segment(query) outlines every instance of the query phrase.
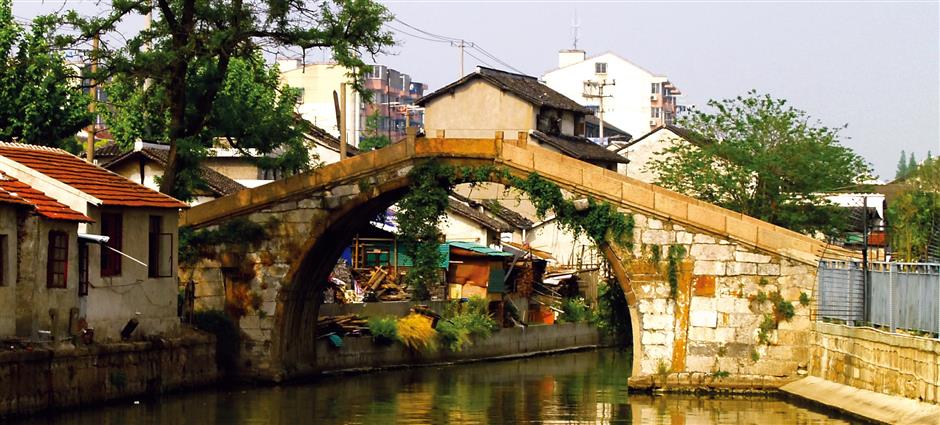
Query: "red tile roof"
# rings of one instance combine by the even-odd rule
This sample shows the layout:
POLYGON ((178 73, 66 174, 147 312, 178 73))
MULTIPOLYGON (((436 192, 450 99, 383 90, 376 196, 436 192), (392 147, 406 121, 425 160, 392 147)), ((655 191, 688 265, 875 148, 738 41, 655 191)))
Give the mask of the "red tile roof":
POLYGON ((79 212, 74 210, 26 184, 10 176, 0 173, 0 202, 14 204, 30 206, 35 209, 38 214, 49 219, 88 222, 93 222, 94 220, 87 216, 79 212))
POLYGON ((22 144, 0 143, 0 155, 26 166, 101 200, 105 206, 147 207, 166 208, 188 208, 186 204, 176 199, 133 182, 119 175, 85 161, 61 149, 22 144))

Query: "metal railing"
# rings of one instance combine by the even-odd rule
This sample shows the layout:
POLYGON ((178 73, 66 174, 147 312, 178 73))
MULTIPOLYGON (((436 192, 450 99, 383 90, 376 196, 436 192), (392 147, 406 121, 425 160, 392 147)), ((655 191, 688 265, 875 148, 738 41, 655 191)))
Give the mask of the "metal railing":
POLYGON ((868 324, 887 328, 891 330, 902 329, 940 335, 940 263, 868 262, 867 271, 862 262, 822 260, 818 270, 817 318, 841 320, 851 325, 868 324))

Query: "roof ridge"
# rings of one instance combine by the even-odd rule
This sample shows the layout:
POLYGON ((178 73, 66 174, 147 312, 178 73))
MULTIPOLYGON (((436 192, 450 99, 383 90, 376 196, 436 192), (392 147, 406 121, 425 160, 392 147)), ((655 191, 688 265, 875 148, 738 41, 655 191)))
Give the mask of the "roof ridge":
POLYGON ((38 145, 16 142, 0 142, 0 147, 20 148, 24 149, 37 150, 71 155, 74 156, 73 154, 60 148, 38 145))

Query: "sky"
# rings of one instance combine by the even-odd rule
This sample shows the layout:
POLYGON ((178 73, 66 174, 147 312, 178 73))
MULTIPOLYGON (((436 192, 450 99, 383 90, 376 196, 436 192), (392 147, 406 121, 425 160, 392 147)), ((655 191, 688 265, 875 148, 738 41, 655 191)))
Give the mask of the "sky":
MULTIPOLYGON (((684 103, 703 107, 709 99, 731 98, 753 89, 783 99, 829 127, 848 126, 841 132, 843 143, 864 157, 882 179, 893 179, 902 149, 922 160, 929 150, 940 156, 940 1, 910 2, 780 1, 776 2, 604 1, 456 1, 388 0, 383 2, 399 21, 387 25, 400 43, 372 60, 410 74, 415 81, 426 82, 432 91, 458 78, 459 50, 405 25, 436 35, 466 40, 519 71, 538 77, 557 66, 557 50, 572 47, 574 14, 580 22, 578 46, 590 55, 611 51, 656 74, 665 75, 685 94, 684 103)), ((61 0, 14 0, 14 13, 21 18, 52 12, 62 6, 61 0)), ((471 73, 477 64, 507 68, 476 49, 466 49, 465 70, 471 73)), ((107 3, 73 0, 68 5, 84 11, 100 10, 107 3)))

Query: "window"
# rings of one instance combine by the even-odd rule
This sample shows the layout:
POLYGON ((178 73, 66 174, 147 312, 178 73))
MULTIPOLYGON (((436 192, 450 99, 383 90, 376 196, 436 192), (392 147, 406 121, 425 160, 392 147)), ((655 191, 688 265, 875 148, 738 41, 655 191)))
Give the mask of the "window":
POLYGON ((89 280, 89 248, 87 243, 80 242, 78 254, 79 256, 79 269, 78 292, 79 296, 88 296, 89 280))
POLYGON ((172 247, 172 234, 162 232, 162 216, 150 216, 149 225, 148 277, 171 277, 173 268, 172 247))
POLYGON ((101 216, 101 235, 109 237, 109 241, 101 249, 100 268, 102 277, 117 276, 121 274, 122 255, 115 251, 122 251, 122 215, 119 213, 103 213, 101 216), (107 247, 114 248, 109 250, 107 247))
POLYGON ((47 252, 47 287, 52 288, 67 288, 68 253, 68 236, 66 232, 58 231, 50 231, 47 252))
POLYGON ((595 65, 595 73, 598 74, 606 74, 607 72, 607 63, 605 62, 596 62, 595 65))
POLYGON ((653 83, 651 84, 652 88, 651 93, 654 94, 659 94, 660 90, 660 83, 653 83))
POLYGON ((3 286, 7 284, 6 277, 6 256, 8 251, 7 246, 7 235, 0 235, 0 286, 3 286))
POLYGON ((651 117, 655 118, 659 118, 661 114, 661 109, 663 108, 655 107, 651 109, 651 117))

